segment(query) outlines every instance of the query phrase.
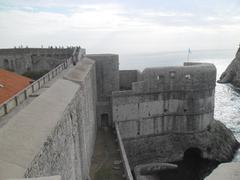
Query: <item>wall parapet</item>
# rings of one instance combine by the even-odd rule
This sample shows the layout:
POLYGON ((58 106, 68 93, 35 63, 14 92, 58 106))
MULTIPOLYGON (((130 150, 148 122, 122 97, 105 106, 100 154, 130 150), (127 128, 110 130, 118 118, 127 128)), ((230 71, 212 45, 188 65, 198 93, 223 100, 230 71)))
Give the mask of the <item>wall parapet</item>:
POLYGON ((177 90, 181 91, 181 90, 185 91, 190 90, 206 89, 210 87, 215 87, 216 81, 216 69, 214 65, 209 63, 192 63, 188 62, 190 63, 184 63, 184 66, 175 66, 151 68, 146 68, 142 73, 142 78, 145 83, 144 84, 142 91, 154 92, 159 90, 167 90, 171 91, 172 90, 176 91, 177 90))
POLYGON ((127 156, 124 146, 124 144, 123 144, 119 130, 118 124, 116 122, 115 125, 115 129, 117 134, 117 138, 120 149, 122 159, 125 175, 127 177, 124 177, 128 180, 133 180, 133 176, 132 175, 131 170, 127 156))
POLYGON ((11 112, 14 108, 21 104, 25 101, 32 95, 40 89, 48 82, 52 80, 54 78, 64 70, 68 68, 72 64, 73 60, 73 57, 77 54, 79 58, 83 56, 85 52, 86 51, 80 50, 82 49, 75 48, 73 55, 73 56, 68 59, 63 63, 59 65, 55 68, 50 71, 40 78, 32 83, 28 86, 6 101, 1 104, 0 105, 0 118, 11 112))
POLYGON ((36 54, 52 54, 56 53, 65 54, 71 54, 75 48, 76 47, 73 47, 69 48, 14 48, 4 49, 0 49, 0 54, 25 54, 29 53, 36 54))
MULTIPOLYGON (((180 92, 192 92, 207 91, 211 90, 215 88, 215 86, 210 86, 207 88, 198 89, 194 90, 189 89, 183 90, 185 89, 179 90, 161 90, 153 92, 138 92, 140 91, 135 92, 134 90, 130 90, 118 91, 114 91, 112 94, 112 96, 116 97, 127 96, 132 96, 134 95, 139 96, 153 94, 169 93, 180 92)), ((139 83, 138 81, 137 83, 139 83)), ((135 84, 134 82, 133 84, 135 84)))

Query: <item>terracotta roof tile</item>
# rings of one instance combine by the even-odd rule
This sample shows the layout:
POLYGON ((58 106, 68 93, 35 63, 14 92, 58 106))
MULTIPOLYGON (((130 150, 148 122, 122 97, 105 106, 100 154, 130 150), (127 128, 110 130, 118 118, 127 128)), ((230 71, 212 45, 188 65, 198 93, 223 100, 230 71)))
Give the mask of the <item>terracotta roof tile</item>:
POLYGON ((7 100, 23 89, 29 85, 32 80, 32 79, 16 74, 16 73, 1 69, 0 70, 0 104, 7 100))

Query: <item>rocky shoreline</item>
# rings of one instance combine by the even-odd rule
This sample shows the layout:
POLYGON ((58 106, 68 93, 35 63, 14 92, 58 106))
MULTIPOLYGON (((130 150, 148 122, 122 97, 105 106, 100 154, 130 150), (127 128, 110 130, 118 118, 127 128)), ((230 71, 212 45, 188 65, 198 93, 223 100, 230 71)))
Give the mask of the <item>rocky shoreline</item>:
POLYGON ((205 159, 213 160, 217 161, 221 163, 228 162, 232 160, 236 151, 239 147, 239 143, 234 136, 231 130, 226 127, 221 121, 214 120, 209 126, 206 130, 196 133, 177 134, 171 133, 152 137, 148 137, 146 142, 145 138, 132 139, 124 140, 125 148, 129 158, 130 166, 133 167, 140 164, 156 163, 171 162, 181 161, 184 157, 184 153, 189 149, 196 148, 201 151, 201 157, 205 159), (158 145, 161 144, 161 146, 158 145))
MULTIPOLYGON (((175 180, 179 178, 187 180, 202 180, 212 172, 220 163, 229 162, 232 160, 236 151, 239 147, 239 143, 234 136, 231 130, 229 130, 221 121, 214 120, 209 126, 206 130, 194 134, 188 133, 183 135, 175 134, 162 135, 159 140, 157 144, 163 144, 158 149, 161 153, 161 157, 156 157, 156 155, 151 159, 150 157, 146 158, 142 158, 142 153, 138 160, 143 159, 145 160, 137 163, 136 164, 137 156, 134 157, 129 154, 130 164, 135 167, 134 171, 136 176, 138 180, 147 180, 152 178, 159 179, 164 179, 175 180), (167 141, 167 143, 163 142, 167 141)), ((133 141, 128 143, 134 143, 133 141)), ((126 146, 129 147, 129 144, 126 146)))
POLYGON ((230 83, 236 87, 240 87, 240 47, 237 52, 235 57, 230 64, 222 74, 220 77, 220 79, 216 82, 221 83, 230 83))

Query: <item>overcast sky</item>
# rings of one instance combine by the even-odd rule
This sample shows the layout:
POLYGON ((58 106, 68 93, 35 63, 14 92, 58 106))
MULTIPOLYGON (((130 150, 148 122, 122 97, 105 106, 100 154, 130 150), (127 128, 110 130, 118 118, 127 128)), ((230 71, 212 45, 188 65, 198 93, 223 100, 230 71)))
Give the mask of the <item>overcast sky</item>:
POLYGON ((88 52, 93 53, 107 52, 120 53, 146 53, 168 51, 177 51, 186 50, 190 48, 194 50, 201 49, 232 49, 237 47, 240 41, 240 0, 147 0, 143 1, 137 0, 103 0, 99 1, 93 0, 87 0, 85 1, 76 0, 0 0, 0 48, 24 45, 36 47, 54 45, 79 45, 86 48, 88 52))

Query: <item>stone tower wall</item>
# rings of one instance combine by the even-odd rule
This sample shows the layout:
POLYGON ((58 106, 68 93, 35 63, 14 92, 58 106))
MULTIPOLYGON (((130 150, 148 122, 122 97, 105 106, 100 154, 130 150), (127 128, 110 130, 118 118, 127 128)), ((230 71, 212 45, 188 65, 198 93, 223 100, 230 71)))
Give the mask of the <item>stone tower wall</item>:
POLYGON ((143 81, 132 83, 132 90, 113 92, 113 121, 118 123, 120 132, 123 139, 139 137, 149 135, 155 135, 173 132, 182 133, 200 131, 206 129, 213 119, 214 109, 214 98, 216 75, 216 68, 210 64, 185 64, 185 66, 181 67, 151 68, 145 69, 142 74, 143 81))
POLYGON ((95 61, 96 65, 97 91, 97 115, 98 125, 99 127, 106 126, 112 126, 112 105, 111 96, 113 91, 118 91, 119 89, 119 59, 118 55, 110 54, 88 54, 87 57, 95 61), (103 122, 103 121, 107 121, 108 122, 103 122))

